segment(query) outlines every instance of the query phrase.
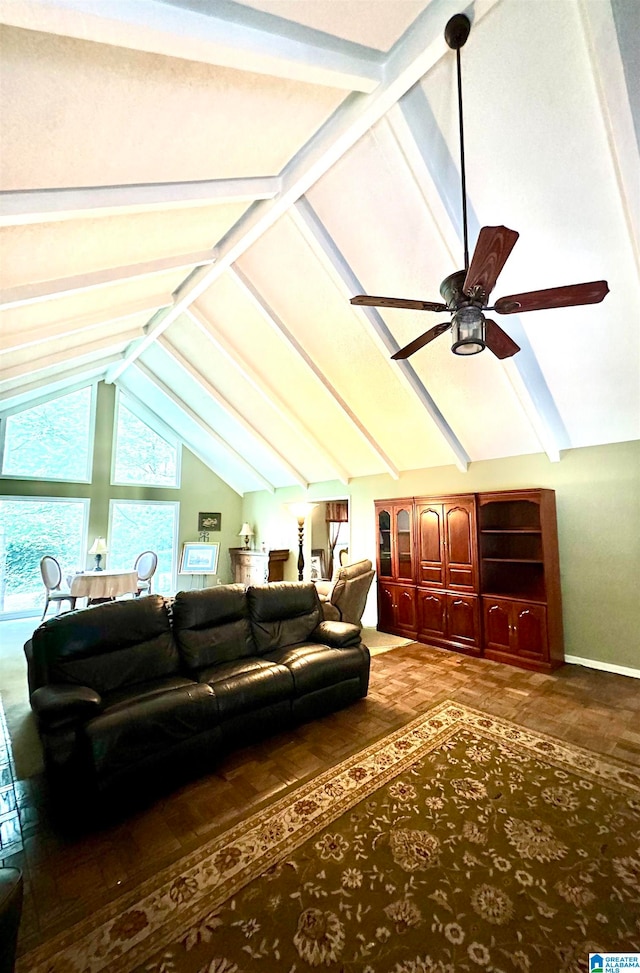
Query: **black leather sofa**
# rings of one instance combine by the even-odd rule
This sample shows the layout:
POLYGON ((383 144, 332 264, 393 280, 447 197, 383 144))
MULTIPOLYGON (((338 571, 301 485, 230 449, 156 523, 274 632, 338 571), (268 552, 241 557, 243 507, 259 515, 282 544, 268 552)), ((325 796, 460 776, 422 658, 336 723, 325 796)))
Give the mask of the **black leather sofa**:
POLYGON ((175 773, 178 777, 213 766, 223 750, 338 708, 367 695, 370 658, 356 625, 325 621, 314 584, 284 582, 247 588, 237 584, 178 593, 173 600, 154 595, 140 599, 120 601, 62 614, 42 623, 25 646, 29 669, 30 697, 44 751, 46 774, 58 798, 119 795, 175 773))

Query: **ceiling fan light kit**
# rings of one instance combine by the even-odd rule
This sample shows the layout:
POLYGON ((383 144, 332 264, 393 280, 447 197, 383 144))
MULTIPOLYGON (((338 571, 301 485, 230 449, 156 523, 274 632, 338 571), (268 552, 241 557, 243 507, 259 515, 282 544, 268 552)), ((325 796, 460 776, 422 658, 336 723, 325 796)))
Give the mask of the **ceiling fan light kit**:
POLYGON ((451 324, 452 332, 452 352, 458 355, 473 355, 479 353, 486 347, 485 332, 485 319, 480 309, 472 305, 467 305, 460 308, 454 313, 451 324))
POLYGON ((487 347, 498 359, 514 356, 521 348, 493 321, 485 318, 483 310, 493 310, 500 314, 506 314, 597 303, 603 300, 609 290, 607 282, 603 280, 511 295, 498 299, 492 308, 488 308, 489 297, 506 262, 519 236, 517 232, 504 226, 486 226, 481 228, 471 262, 469 260, 462 90, 460 50, 468 40, 471 24, 465 14, 456 14, 446 24, 444 35, 448 46, 456 52, 459 121, 461 189, 464 244, 464 270, 454 272, 441 283, 440 291, 445 303, 411 299, 358 295, 351 298, 352 305, 402 308, 435 312, 448 312, 452 314, 451 322, 437 324, 391 356, 393 360, 405 360, 448 329, 452 331, 452 353, 462 356, 476 355, 487 347))

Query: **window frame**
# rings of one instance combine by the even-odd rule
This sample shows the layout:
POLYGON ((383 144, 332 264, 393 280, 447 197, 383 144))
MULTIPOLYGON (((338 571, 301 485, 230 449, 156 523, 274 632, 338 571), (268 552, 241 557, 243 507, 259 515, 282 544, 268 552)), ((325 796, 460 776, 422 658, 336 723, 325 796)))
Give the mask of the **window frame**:
POLYGON ((150 489, 164 489, 177 490, 181 489, 182 455, 182 442, 174 431, 136 397, 124 390, 117 388, 116 393, 116 399, 114 408, 110 479, 110 486, 131 487, 142 487, 150 489), (176 450, 176 471, 175 484, 155 484, 131 480, 125 481, 116 479, 116 469, 118 438, 119 415, 121 403, 144 424, 176 450))
POLYGON ((65 483, 77 483, 90 484, 92 480, 95 438, 97 398, 97 379, 90 381, 81 381, 67 387, 54 394, 43 394, 32 399, 26 404, 17 405, 4 410, 0 409, 0 480, 22 480, 34 482, 65 483), (84 477, 77 478, 61 477, 48 477, 40 475, 13 473, 4 473, 3 469, 5 454, 7 420, 14 415, 28 411, 86 388, 90 389, 90 401, 87 463, 84 477))
MULTIPOLYGON (((41 503, 45 502, 62 503, 81 503, 83 508, 83 520, 81 532, 81 547, 80 556, 81 564, 85 563, 88 556, 88 536, 91 501, 89 497, 77 497, 57 496, 53 497, 41 495, 13 495, 1 497, 3 502, 26 502, 41 503)), ((41 606, 36 609, 24 609, 17 611, 0 611, 0 621, 33 617, 41 617, 41 606)), ((43 585, 43 598, 45 597, 43 585)))
POLYGON ((115 505, 128 505, 171 506, 175 508, 174 531, 172 542, 172 554, 171 587, 173 593, 177 590, 177 583, 179 563, 178 545, 180 524, 180 500, 153 500, 141 498, 112 498, 109 501, 108 530, 107 535, 108 545, 112 546, 113 534, 113 513, 115 505))

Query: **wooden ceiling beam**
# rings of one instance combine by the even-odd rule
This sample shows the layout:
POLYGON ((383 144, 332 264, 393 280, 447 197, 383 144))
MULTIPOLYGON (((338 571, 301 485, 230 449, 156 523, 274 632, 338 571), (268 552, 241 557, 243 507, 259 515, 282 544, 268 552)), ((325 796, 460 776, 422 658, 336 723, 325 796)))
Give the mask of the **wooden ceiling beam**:
POLYGON ((399 479, 399 472, 389 458, 368 434, 346 401, 280 318, 262 297, 254 286, 237 265, 228 271, 231 276, 260 313, 263 319, 272 329, 304 363, 317 381, 339 407, 343 414, 350 422, 353 428, 364 436, 369 446, 373 448, 378 458, 383 464, 386 472, 395 479, 399 479))
MULTIPOLYGON (((109 372, 109 380, 113 381, 194 301, 288 211, 290 207, 318 181, 425 73, 449 50, 443 37, 442 26, 454 10, 451 0, 432 0, 389 54, 384 65, 384 79, 371 94, 347 100, 281 172, 282 190, 276 198, 256 203, 227 235, 217 251, 215 265, 194 273, 177 289, 174 306, 168 314, 157 320, 141 345, 132 349, 118 366, 109 372)), ((478 23, 500 0, 475 0, 473 7, 474 23, 478 23)))
MULTIPOLYGON (((365 292, 362 285, 306 198, 300 198, 291 211, 292 218, 325 266, 330 270, 332 278, 344 295, 346 302, 352 295, 365 292)), ((470 458, 411 364, 407 361, 397 361, 395 367, 404 384, 427 412, 451 451, 456 466, 463 472, 467 471, 470 458)), ((392 366, 389 356, 399 350, 399 346, 378 310, 372 307, 363 306, 354 309, 354 313, 367 321, 371 328, 367 331, 373 338, 384 359, 392 366)))
MULTIPOLYGON (((207 379, 173 345, 164 335, 160 341, 161 347, 204 392, 208 395, 267 452, 271 455, 278 465, 283 469, 301 486, 306 490, 309 485, 308 480, 285 459, 280 453, 207 379)), ((267 483, 266 478, 260 477, 267 483)))
POLYGON ((166 303, 166 295, 158 295, 156 300, 148 298, 93 313, 48 323, 35 328, 22 328, 12 332, 4 325, 0 330, 0 352, 7 352, 43 343, 47 341, 73 335, 80 336, 101 326, 137 315, 146 315, 155 312, 162 303, 166 303))
POLYGON ((180 208, 255 201, 274 198, 281 189, 281 179, 276 176, 159 183, 11 191, 0 192, 0 226, 13 226, 160 209, 164 211, 180 208))
MULTIPOLYGON (((259 489, 264 489, 271 493, 275 493, 275 487, 267 480, 240 454, 221 436, 214 430, 172 389, 168 386, 145 364, 139 361, 136 364, 136 369, 179 409, 191 423, 195 424, 203 436, 213 441, 226 452, 232 463, 241 469, 257 484, 259 489)), ((214 470, 209 459, 198 441, 199 437, 186 437, 180 433, 180 437, 191 451, 222 480, 240 496, 244 496, 244 491, 237 481, 217 464, 214 470)), ((136 393, 128 381, 115 384, 128 396, 132 397, 144 407, 149 408, 136 393)))
POLYGON ((110 3, 98 0, 22 0, 1 0, 0 15, 3 22, 15 26, 179 58, 351 91, 370 92, 381 82, 383 69, 382 56, 378 51, 338 38, 329 37, 323 32, 243 6, 236 20, 220 5, 202 5, 196 10, 191 5, 153 0, 120 0, 110 3))
POLYGON ((110 268, 65 278, 17 286, 0 291, 0 310, 14 307, 18 307, 60 298, 106 286, 118 284, 131 280, 158 275, 174 270, 187 269, 206 264, 211 264, 216 260, 212 250, 204 250, 191 253, 170 256, 142 263, 110 268))
MULTIPOLYGON (((451 155, 421 85, 415 85, 389 113, 389 125, 382 128, 381 137, 393 137, 399 155, 403 157, 435 221, 445 247, 452 257, 452 271, 463 266, 463 235, 458 164, 451 155)), ((525 330, 517 315, 510 315, 508 331, 522 350, 513 358, 500 362, 528 422, 541 447, 551 462, 560 461, 561 452, 570 446, 568 435, 525 330)), ((467 193, 468 219, 471 241, 477 239, 480 227, 471 196, 467 193)))
POLYGON ((346 484, 350 477, 344 468, 299 418, 293 409, 283 401, 276 390, 267 382, 262 377, 222 334, 202 311, 192 304, 185 312, 204 336, 215 345, 218 350, 256 391, 262 398, 279 416, 282 420, 316 452, 321 456, 333 472, 333 477, 346 484))

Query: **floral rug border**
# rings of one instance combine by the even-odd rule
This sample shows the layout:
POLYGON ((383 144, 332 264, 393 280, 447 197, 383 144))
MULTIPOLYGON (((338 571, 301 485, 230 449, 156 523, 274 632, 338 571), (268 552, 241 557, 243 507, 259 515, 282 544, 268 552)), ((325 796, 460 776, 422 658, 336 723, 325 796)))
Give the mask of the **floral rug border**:
POLYGON ((188 932, 189 928, 248 883, 304 843, 307 839, 439 745, 460 728, 474 728, 506 745, 510 744, 621 791, 640 794, 640 773, 614 760, 451 701, 444 701, 422 716, 327 771, 193 851, 129 893, 19 959, 16 973, 96 973, 116 969, 121 973, 129 973, 153 953, 188 932))

